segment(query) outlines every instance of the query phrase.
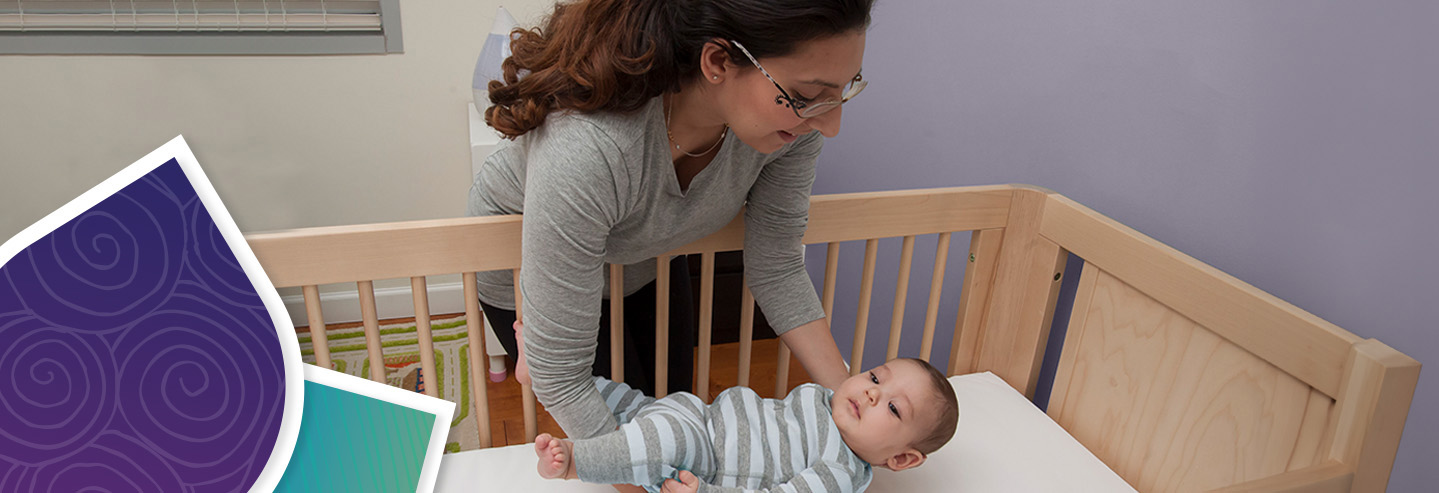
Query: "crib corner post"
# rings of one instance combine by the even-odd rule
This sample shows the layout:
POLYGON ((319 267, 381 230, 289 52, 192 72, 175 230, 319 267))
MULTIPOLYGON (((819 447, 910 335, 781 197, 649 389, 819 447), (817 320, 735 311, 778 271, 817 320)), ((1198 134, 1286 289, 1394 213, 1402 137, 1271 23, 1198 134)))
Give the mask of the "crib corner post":
POLYGON ((1039 235, 1039 228, 1050 193, 1032 189, 1015 189, 1003 240, 999 248, 994 281, 981 327, 975 361, 975 371, 992 371, 1031 400, 1035 393, 1068 252, 1055 243, 1039 235))
POLYGON ((1334 404, 1337 412, 1332 415, 1334 439, 1330 445, 1329 458, 1354 466, 1353 491, 1382 491, 1386 488, 1421 369, 1419 362, 1373 338, 1353 344, 1346 362, 1345 375, 1334 404))

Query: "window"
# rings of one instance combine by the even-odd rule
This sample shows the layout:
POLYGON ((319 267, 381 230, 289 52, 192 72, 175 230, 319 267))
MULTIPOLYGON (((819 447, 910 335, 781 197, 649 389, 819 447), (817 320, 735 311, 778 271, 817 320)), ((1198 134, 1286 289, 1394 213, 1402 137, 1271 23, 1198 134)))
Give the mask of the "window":
POLYGON ((0 0, 0 54, 169 54, 173 55, 324 54, 402 53, 398 0, 170 0, 166 1, 116 0, 0 0))

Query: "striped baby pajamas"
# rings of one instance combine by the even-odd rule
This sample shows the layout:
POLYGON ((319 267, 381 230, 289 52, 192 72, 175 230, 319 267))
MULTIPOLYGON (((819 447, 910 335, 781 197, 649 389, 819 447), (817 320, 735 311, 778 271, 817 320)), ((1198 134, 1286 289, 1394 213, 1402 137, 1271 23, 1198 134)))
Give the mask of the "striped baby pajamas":
POLYGON ((596 377, 597 387, 620 426, 616 431, 588 439, 575 440, 573 456, 578 477, 586 482, 635 484, 657 492, 664 479, 676 477, 679 470, 688 470, 702 480, 701 492, 862 492, 872 477, 871 466, 857 457, 843 442, 831 414, 830 399, 834 392, 814 384, 801 385, 782 400, 760 398, 752 389, 737 387, 724 391, 708 406, 691 393, 675 393, 657 401, 623 384, 596 377))

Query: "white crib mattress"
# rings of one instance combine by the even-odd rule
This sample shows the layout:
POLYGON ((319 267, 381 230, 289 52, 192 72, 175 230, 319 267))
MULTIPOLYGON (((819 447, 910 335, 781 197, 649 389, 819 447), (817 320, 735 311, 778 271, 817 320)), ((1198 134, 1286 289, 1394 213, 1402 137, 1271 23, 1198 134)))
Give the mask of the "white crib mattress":
MULTIPOLYGON (((1019 393, 993 374, 986 372, 950 377, 961 404, 961 420, 953 440, 934 454, 919 468, 898 473, 877 468, 869 492, 947 491, 968 492, 1025 492, 1048 491, 1087 492, 1122 492, 1135 490, 1019 393)), ((609 486, 567 481, 542 480, 535 472, 536 459, 532 443, 506 447, 454 453, 444 456, 434 492, 467 493, 490 491, 563 492, 614 492, 609 486)))

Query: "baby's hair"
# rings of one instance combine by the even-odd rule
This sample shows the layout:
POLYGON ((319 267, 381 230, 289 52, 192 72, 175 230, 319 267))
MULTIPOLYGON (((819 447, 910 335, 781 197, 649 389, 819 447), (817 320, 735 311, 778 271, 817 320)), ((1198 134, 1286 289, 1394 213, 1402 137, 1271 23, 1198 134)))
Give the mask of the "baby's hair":
POLYGON ((927 456, 938 450, 952 438, 956 430, 959 417, 959 408, 955 392, 949 381, 942 372, 924 360, 912 358, 899 358, 916 363, 926 370, 930 377, 932 388, 941 402, 938 412, 938 418, 928 434, 912 446, 916 449, 927 456))

